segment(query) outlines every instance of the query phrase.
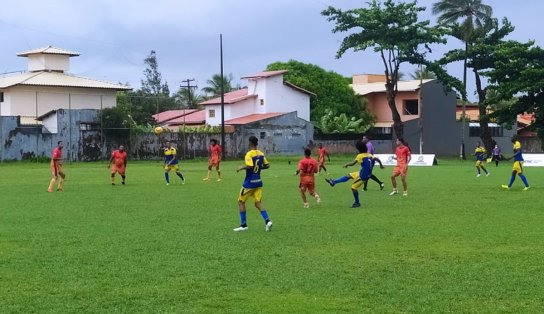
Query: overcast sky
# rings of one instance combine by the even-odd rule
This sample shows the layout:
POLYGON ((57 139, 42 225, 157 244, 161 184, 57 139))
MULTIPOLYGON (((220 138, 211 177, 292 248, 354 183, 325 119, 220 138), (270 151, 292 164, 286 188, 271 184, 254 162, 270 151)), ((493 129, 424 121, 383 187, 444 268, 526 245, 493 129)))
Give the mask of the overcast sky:
MULTIPOLYGON (((143 61, 152 49, 156 51, 159 69, 172 92, 176 91, 183 80, 195 78, 199 90, 207 85, 205 81, 220 70, 219 47, 219 33, 223 35, 224 73, 233 75, 236 83, 246 84, 240 77, 262 71, 272 62, 294 60, 311 63, 346 76, 363 73, 383 73, 383 65, 374 52, 348 52, 340 59, 334 59, 344 34, 331 34, 333 24, 319 13, 328 6, 346 9, 364 7, 368 1, 344 0, 340 1, 326 0, 201 0, 197 1, 179 0, 80 0, 2 0, 0 11, 0 73, 26 70, 26 58, 16 57, 18 52, 50 45, 79 52, 80 56, 71 59, 71 74, 113 82, 127 83, 139 89, 145 67, 143 61)), ((522 41, 533 39, 541 47, 544 42, 543 30, 538 27, 544 7, 544 0, 488 0, 483 3, 493 5, 495 18, 507 17, 516 28, 510 38, 522 41)), ((446 46, 435 47, 433 57, 438 57, 447 50, 463 46, 453 38, 446 46)), ((434 23, 436 19, 429 11, 434 0, 419 0, 419 4, 428 10, 420 15, 422 19, 429 19, 434 23)), ((451 73, 461 78, 462 64, 448 67, 451 73)), ((400 69, 407 74, 413 73, 415 67, 407 65, 400 69)))

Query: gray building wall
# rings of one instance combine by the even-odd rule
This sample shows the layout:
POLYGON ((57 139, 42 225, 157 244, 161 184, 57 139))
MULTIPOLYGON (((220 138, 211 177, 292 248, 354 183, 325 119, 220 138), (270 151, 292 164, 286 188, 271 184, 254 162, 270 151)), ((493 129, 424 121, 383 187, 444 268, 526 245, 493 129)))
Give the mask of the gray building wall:
MULTIPOLYGON (((428 154, 435 154, 441 156, 452 156, 458 154, 458 148, 460 146, 455 144, 460 133, 456 123, 456 97, 454 92, 446 92, 443 86, 437 81, 432 81, 422 85, 422 115, 423 153, 428 154)), ((405 137, 414 153, 419 153, 420 132, 419 119, 405 124, 405 137)))
POLYGON ((271 154, 294 155, 303 153, 303 147, 307 146, 314 135, 314 130, 313 125, 309 122, 297 117, 296 112, 295 112, 245 125, 240 125, 236 127, 236 133, 238 141, 236 145, 239 151, 247 150, 247 138, 253 135, 259 139, 259 149, 266 154, 271 154))
POLYGON ((98 119, 99 110, 67 110, 61 109, 52 114, 57 115, 58 123, 58 133, 52 134, 48 132, 40 125, 20 125, 20 117, 16 116, 4 116, 0 117, 0 160, 24 160, 38 157, 49 158, 52 150, 61 139, 64 143, 64 158, 67 160, 80 160, 83 153, 83 148, 93 141, 99 138, 99 131, 80 130, 80 123, 96 122, 98 119))

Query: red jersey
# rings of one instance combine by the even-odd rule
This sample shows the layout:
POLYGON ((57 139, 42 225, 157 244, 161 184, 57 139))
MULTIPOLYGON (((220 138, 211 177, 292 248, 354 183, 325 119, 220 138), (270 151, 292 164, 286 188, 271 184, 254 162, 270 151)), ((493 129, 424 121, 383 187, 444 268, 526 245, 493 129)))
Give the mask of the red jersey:
POLYGON ((320 162, 324 162, 325 161, 325 157, 328 153, 327 149, 324 147, 320 148, 318 148, 318 158, 320 162))
POLYGON ((314 180, 314 174, 318 172, 319 168, 316 160, 310 157, 305 157, 299 161, 298 168, 300 172, 300 181, 303 182, 313 182, 314 180))
POLYGON ((397 165, 400 166, 405 166, 408 164, 409 160, 411 157, 410 149, 406 146, 405 145, 401 145, 396 147, 395 156, 396 154, 397 161, 397 165))
POLYGON ((127 159, 127 152, 125 151, 121 152, 120 150, 116 150, 112 153, 111 157, 113 160, 114 165, 117 167, 124 167, 127 159))
POLYGON ((62 159, 62 150, 58 147, 57 147, 53 149, 51 157, 51 166, 56 165, 54 164, 59 164, 61 159, 62 159))
POLYGON ((213 145, 209 147, 210 154, 211 156, 210 158, 213 160, 220 160, 221 156, 222 149, 220 145, 213 145))

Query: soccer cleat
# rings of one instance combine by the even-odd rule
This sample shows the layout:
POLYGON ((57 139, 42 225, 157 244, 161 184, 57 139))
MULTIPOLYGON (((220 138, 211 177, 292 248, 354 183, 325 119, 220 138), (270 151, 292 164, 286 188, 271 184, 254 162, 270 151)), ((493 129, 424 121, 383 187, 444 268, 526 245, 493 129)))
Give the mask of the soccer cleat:
POLYGON ((527 186, 528 187, 524 187, 523 190, 523 191, 527 191, 531 188, 527 186))
POLYGON ((222 180, 223 179, 219 178, 215 181, 219 182, 222 181, 222 180))
POLYGON ((267 232, 271 231, 272 226, 272 224, 273 226, 272 221, 269 220, 265 225, 265 231, 267 232))
POLYGON ((396 194, 398 194, 398 190, 394 190, 388 195, 392 196, 396 194))
POLYGON ((360 203, 353 203, 350 208, 357 208, 361 206, 360 203))
POLYGON ((383 190, 385 186, 384 182, 383 184, 382 182, 380 185, 380 190, 383 190))
POLYGON ((500 186, 504 189, 509 189, 511 188, 507 185, 502 185, 500 186))
POLYGON ((325 181, 332 187, 334 187, 335 183, 332 179, 327 179, 326 177, 325 181))
POLYGON ((304 203, 303 206, 305 208, 309 208, 309 203, 304 203))
POLYGON ((248 227, 246 226, 240 226, 238 227, 233 229, 233 231, 237 232, 246 231, 248 230, 248 227))
POLYGON ((203 179, 203 181, 207 181, 211 179, 207 177, 203 179))
POLYGON ((166 186, 169 186, 169 183, 166 183, 166 186))
POLYGON ((480 177, 481 175, 482 174, 477 174, 476 178, 477 177, 480 177))
POLYGON ((490 173, 491 172, 486 173, 486 177, 487 177, 491 174, 490 173))
POLYGON ((47 192, 52 193, 53 191, 53 189, 51 188, 49 188, 48 187, 47 192))
POLYGON ((315 194, 316 203, 319 204, 321 203, 321 199, 320 199, 319 195, 315 194))
POLYGON ((125 185, 125 181, 122 181, 122 185, 125 185))
POLYGON ((113 182, 110 184, 113 186, 115 186, 115 183, 113 182))
POLYGON ((63 188, 57 188, 57 191, 62 192, 63 190, 63 188))
POLYGON ((404 191, 403 194, 403 196, 408 196, 408 192, 406 191, 404 191))

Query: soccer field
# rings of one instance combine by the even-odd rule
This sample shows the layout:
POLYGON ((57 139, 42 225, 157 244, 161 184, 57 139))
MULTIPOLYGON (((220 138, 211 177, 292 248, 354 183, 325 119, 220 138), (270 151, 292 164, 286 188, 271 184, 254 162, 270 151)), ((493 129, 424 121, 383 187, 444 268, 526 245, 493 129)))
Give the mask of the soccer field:
MULTIPOLYGON (((236 198, 245 175, 234 171, 243 161, 222 162, 223 182, 204 181, 207 164, 203 161, 182 161, 181 167, 188 180, 184 186, 174 174, 170 186, 165 186, 161 162, 128 162, 126 186, 111 186, 106 163, 74 163, 64 165, 67 176, 64 192, 46 193, 49 178, 49 164, 7 163, 0 165, 0 313, 155 313, 159 312, 230 313, 331 313, 514 312, 534 313, 544 311, 544 204, 544 168, 526 168, 525 172, 532 188, 524 193, 519 177, 510 191, 499 188, 510 180, 511 164, 487 165, 492 175, 477 178, 473 161, 440 161, 438 166, 409 168, 409 196, 389 196, 391 167, 373 172, 387 184, 382 192, 375 182, 370 182, 368 191, 360 193, 362 208, 349 209, 353 201, 349 182, 330 188, 322 174, 316 177, 316 189, 322 200, 319 206, 310 198, 310 209, 303 209, 298 189, 298 178, 293 176, 297 158, 289 165, 286 158, 271 159, 271 169, 263 171, 264 204, 275 226, 271 232, 265 232, 262 219, 252 204, 248 204, 248 232, 236 233, 231 229, 240 225, 236 198)), ((330 177, 339 177, 348 172, 340 166, 351 159, 335 157, 329 165, 330 177)))

